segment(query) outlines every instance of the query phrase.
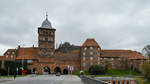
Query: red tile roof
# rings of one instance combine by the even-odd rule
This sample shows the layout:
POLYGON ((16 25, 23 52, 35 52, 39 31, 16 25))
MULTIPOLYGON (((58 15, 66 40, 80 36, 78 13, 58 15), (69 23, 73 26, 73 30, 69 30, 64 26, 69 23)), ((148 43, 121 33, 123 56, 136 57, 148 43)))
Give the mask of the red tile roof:
POLYGON ((142 54, 139 52, 128 50, 102 50, 101 55, 103 57, 126 57, 130 59, 145 59, 143 55, 142 57, 142 54))
POLYGON ((38 54, 38 48, 34 47, 31 47, 27 48, 19 48, 18 50, 18 54, 16 59, 20 60, 23 59, 27 60, 32 59, 36 59, 36 57, 38 54))
POLYGON ((93 46, 99 47, 98 43, 94 40, 96 39, 91 38, 93 39, 88 39, 83 43, 82 47, 93 46))

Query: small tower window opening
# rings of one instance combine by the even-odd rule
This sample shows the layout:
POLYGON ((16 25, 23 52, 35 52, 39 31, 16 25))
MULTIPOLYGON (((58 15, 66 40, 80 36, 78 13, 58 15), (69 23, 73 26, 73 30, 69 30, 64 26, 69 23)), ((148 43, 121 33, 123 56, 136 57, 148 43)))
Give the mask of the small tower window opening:
POLYGON ((45 41, 48 41, 48 38, 46 36, 45 41))

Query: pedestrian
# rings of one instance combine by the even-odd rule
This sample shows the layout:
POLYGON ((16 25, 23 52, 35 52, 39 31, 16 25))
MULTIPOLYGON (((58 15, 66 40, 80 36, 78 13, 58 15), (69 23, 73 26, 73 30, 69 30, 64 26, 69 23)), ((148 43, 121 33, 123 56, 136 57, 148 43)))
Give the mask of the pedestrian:
POLYGON ((14 81, 16 78, 16 73, 14 71, 14 81))

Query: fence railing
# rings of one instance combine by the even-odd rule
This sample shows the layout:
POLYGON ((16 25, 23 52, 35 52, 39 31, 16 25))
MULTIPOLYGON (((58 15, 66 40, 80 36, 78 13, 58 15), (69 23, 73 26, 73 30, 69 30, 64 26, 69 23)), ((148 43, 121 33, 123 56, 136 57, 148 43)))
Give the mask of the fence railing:
POLYGON ((109 84, 103 81, 94 79, 95 78, 85 76, 81 76, 81 79, 84 84, 109 84))

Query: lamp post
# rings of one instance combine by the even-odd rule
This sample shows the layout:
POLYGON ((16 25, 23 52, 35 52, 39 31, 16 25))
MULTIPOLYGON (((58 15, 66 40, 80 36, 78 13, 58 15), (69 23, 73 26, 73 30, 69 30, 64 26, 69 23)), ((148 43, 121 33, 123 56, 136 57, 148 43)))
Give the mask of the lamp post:
POLYGON ((23 44, 23 50, 22 61, 22 74, 23 76, 24 64, 24 48, 25 44, 23 44))

